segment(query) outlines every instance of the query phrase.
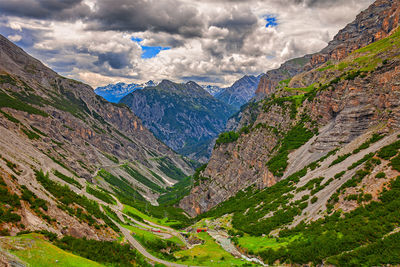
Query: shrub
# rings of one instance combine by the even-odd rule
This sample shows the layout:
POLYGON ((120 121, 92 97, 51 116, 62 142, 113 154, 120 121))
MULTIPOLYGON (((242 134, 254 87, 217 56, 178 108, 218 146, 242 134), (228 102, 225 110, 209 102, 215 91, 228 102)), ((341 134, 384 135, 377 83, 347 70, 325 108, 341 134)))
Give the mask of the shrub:
POLYGON ((378 175, 377 173, 375 177, 378 178, 386 178, 386 174, 383 172, 379 172, 378 175))
POLYGON ((147 267, 152 266, 146 262, 146 260, 135 250, 131 249, 128 244, 120 244, 116 242, 104 241, 89 240, 85 239, 80 239, 69 236, 66 236, 61 239, 56 241, 55 244, 62 249, 69 251, 75 254, 88 259, 101 263, 108 265, 117 266, 142 266, 147 267))
POLYGON ((355 168, 363 163, 368 160, 372 158, 375 154, 375 153, 370 152, 372 153, 370 153, 366 155, 361 159, 359 161, 355 162, 350 166, 349 165, 348 170, 351 170, 355 168))
POLYGON ((105 202, 109 204, 114 204, 116 203, 114 199, 108 194, 99 190, 97 190, 89 186, 86 187, 86 192, 105 202))
POLYGON ((57 170, 55 170, 54 173, 54 175, 66 182, 77 187, 77 188, 82 189, 82 185, 79 182, 72 178, 66 175, 65 175, 57 170))
POLYGON ((328 166, 330 167, 335 165, 341 162, 342 162, 352 155, 352 153, 348 153, 346 154, 338 156, 333 162, 332 160, 332 163, 328 166))
POLYGON ((342 176, 347 172, 343 171, 339 173, 338 173, 333 177, 336 179, 338 179, 342 177, 342 176))
POLYGON ((221 133, 216 141, 216 143, 217 145, 230 143, 234 142, 239 138, 239 134, 233 131, 229 131, 231 132, 227 132, 221 133))
POLYGON ((315 195, 311 200, 312 205, 313 204, 317 202, 318 200, 318 199, 315 195))
POLYGON ((286 133, 280 144, 279 148, 278 153, 267 162, 268 169, 276 176, 281 177, 286 169, 287 165, 288 156, 289 152, 300 147, 307 142, 310 138, 314 136, 314 133, 308 129, 304 127, 304 123, 299 123, 286 133))
POLYGON ((398 156, 392 159, 390 163, 390 166, 393 167, 391 168, 400 172, 400 155, 398 155, 398 156))
POLYGON ((383 159, 388 160, 397 154, 397 153, 400 148, 400 141, 397 141, 389 145, 384 147, 378 151, 378 157, 382 158, 383 159))

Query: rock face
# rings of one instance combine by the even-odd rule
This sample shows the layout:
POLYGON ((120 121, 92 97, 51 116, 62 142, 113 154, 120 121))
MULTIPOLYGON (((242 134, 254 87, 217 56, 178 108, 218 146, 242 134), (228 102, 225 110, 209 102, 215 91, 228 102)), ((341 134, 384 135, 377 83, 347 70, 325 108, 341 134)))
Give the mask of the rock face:
POLYGON ((262 76, 256 92, 257 99, 261 99, 265 96, 274 92, 278 82, 292 77, 297 74, 314 68, 330 60, 341 60, 355 50, 387 36, 399 24, 400 5, 399 1, 385 0, 377 0, 369 8, 359 14, 354 21, 349 24, 336 35, 326 48, 317 53, 285 62, 279 69, 269 71, 262 76))
MULTIPOLYGON (((29 207, 27 201, 21 201, 21 208, 17 210, 28 230, 46 229, 57 233, 101 239, 108 239, 114 232, 107 227, 96 229, 93 223, 89 224, 60 208, 60 202, 39 183, 35 176, 35 170, 42 170, 49 175, 50 179, 69 186, 75 193, 102 202, 86 192, 86 187, 99 186, 113 193, 115 187, 96 175, 100 169, 105 169, 116 177, 123 177, 126 184, 149 201, 155 202, 159 194, 148 185, 152 183, 162 188, 172 185, 177 180, 166 170, 168 166, 186 175, 193 173, 192 166, 184 159, 154 137, 152 133, 143 126, 141 120, 126 107, 108 102, 95 94, 90 86, 60 76, 29 55, 2 36, 0 38, 0 176, 9 192, 21 195, 22 191, 20 186, 24 185, 38 197, 44 199, 48 206, 49 210, 42 210, 42 215, 29 207), (135 178, 127 173, 125 165, 129 166, 147 179, 151 183, 135 178), (72 185, 54 174, 56 171, 76 182, 72 185), (56 220, 58 224, 46 221, 44 215, 56 220)), ((8 229, 12 234, 18 232, 18 226, 11 223, 7 224, 1 223, 0 229, 8 229)), ((96 220, 97 224, 102 224, 101 220, 96 220)))
POLYGON ((352 52, 371 43, 384 38, 389 35, 391 31, 397 27, 399 23, 400 6, 400 2, 396 0, 377 0, 367 9, 359 14, 354 21, 349 24, 336 35, 326 48, 325 48, 319 53, 312 55, 309 66, 305 69, 315 67, 329 60, 340 60, 344 58, 352 52))
POLYGON ((101 96, 105 99, 110 102, 117 103, 125 96, 133 91, 142 89, 148 86, 155 86, 156 84, 152 81, 148 81, 147 83, 141 84, 132 83, 130 84, 122 83, 110 84, 106 86, 101 87, 97 87, 94 91, 97 95, 101 96))
POLYGON ((306 56, 292 59, 284 63, 277 69, 268 71, 268 72, 260 77, 260 80, 255 93, 256 99, 261 100, 264 96, 269 95, 274 92, 276 87, 280 81, 288 79, 301 72, 305 66, 305 65, 309 63, 311 56, 307 54, 306 56))
MULTIPOLYGON (((205 177, 192 189, 191 193, 180 202, 180 206, 193 216, 206 211, 251 185, 255 185, 259 188, 267 187, 297 171, 325 155, 330 151, 349 143, 359 136, 375 128, 387 131, 400 127, 400 73, 399 46, 399 30, 386 31, 385 29, 395 29, 398 25, 398 1, 383 1, 379 0, 357 17, 356 21, 350 24, 336 36, 329 46, 318 55, 329 55, 315 64, 317 55, 303 58, 303 70, 292 70, 298 73, 284 84, 272 82, 259 91, 267 93, 275 92, 275 96, 250 104, 237 118, 237 122, 231 129, 238 129, 246 125, 246 131, 241 131, 238 140, 216 146, 207 167, 200 175, 205 177), (289 131, 300 125, 313 132, 317 127, 319 133, 310 139, 300 147, 288 151, 288 165, 284 166, 282 174, 273 169, 270 161, 282 149, 282 143, 289 131), (354 53, 350 52, 391 34, 391 36, 379 43, 375 43, 354 53), (382 23, 371 24, 371 17, 382 23), (323 66, 319 64, 330 59, 323 66), (345 46, 346 50, 338 49, 345 46), (362 31, 364 24, 366 32, 362 31), (339 57, 339 51, 344 51, 339 57)), ((280 165, 284 160, 285 154, 282 154, 280 165)), ((266 81, 261 78, 260 84, 266 81)), ((276 72, 281 72, 282 68, 276 72)))
POLYGON ((230 87, 224 89, 215 95, 217 99, 233 107, 237 110, 239 110, 241 106, 247 103, 251 99, 255 96, 255 92, 259 83, 261 75, 257 77, 253 76, 248 76, 246 75, 237 81, 230 87))
POLYGON ((136 91, 124 97, 120 102, 130 107, 134 113, 140 117, 145 125, 160 139, 165 142, 168 146, 182 154, 200 161, 207 161, 211 149, 210 145, 215 137, 224 130, 225 124, 228 118, 234 112, 233 108, 217 100, 196 83, 190 82, 183 84, 174 83, 165 79, 158 86, 152 87, 148 87, 142 90, 136 91))

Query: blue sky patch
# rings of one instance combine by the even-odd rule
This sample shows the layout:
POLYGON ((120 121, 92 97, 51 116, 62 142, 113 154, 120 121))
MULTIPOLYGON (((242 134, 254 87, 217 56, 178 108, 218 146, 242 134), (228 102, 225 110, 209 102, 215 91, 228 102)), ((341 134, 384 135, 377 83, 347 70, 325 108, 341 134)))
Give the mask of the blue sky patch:
POLYGON ((265 26, 266 28, 270 27, 274 27, 278 26, 278 24, 277 17, 272 15, 265 15, 264 18, 265 21, 267 22, 265 26))
POLYGON ((142 40, 143 42, 143 39, 138 37, 132 37, 131 40, 135 42, 140 43, 142 40))
POLYGON ((152 46, 141 46, 143 52, 142 53, 141 57, 146 59, 148 58, 152 58, 156 56, 161 52, 159 51, 165 50, 169 50, 170 48, 170 47, 152 46))
POLYGON ((167 50, 171 49, 170 47, 154 46, 145 46, 140 44, 143 40, 143 39, 136 37, 132 37, 131 40, 139 44, 142 50, 142 53, 141 58, 146 59, 155 57, 163 50, 167 50))

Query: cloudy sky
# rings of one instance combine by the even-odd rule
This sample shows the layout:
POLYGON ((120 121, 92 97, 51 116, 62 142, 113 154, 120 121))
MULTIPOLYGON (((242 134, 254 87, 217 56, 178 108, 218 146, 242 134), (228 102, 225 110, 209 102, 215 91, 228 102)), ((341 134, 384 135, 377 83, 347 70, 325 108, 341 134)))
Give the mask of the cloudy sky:
POLYGON ((28 52, 62 75, 83 81, 95 87, 117 82, 144 82, 151 79, 158 81, 164 79, 179 81, 193 80, 203 84, 228 85, 245 74, 259 74, 278 66, 287 59, 318 51, 324 47, 337 31, 353 20, 358 13, 369 6, 374 0, 118 0, 0 0, 0 33, 22 47, 28 52))

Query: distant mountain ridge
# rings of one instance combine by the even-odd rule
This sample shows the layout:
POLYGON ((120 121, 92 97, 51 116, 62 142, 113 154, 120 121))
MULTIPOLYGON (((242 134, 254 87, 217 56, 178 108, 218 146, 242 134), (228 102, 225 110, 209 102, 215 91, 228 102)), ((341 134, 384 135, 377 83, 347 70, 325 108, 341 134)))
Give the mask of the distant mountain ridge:
POLYGON ((175 83, 164 79, 160 84, 135 91, 122 98, 120 102, 130 107, 135 114, 140 117, 145 125, 160 139, 176 151, 182 154, 203 162, 208 159, 212 148, 211 144, 218 134, 224 130, 226 121, 235 111, 232 107, 218 100, 196 83, 191 81, 183 84, 175 83))
POLYGON ((225 103, 232 106, 237 110, 239 110, 241 106, 249 102, 255 95, 256 90, 262 75, 257 76, 249 75, 245 75, 234 83, 232 86, 223 89, 219 92, 215 94, 216 98, 225 103))
POLYGON ((154 86, 157 84, 153 81, 151 80, 147 82, 142 84, 140 84, 132 83, 128 84, 121 82, 115 84, 111 84, 101 87, 97 87, 94 91, 96 94, 101 96, 106 99, 106 100, 114 103, 118 103, 120 99, 124 97, 126 95, 136 90, 139 90, 144 88, 148 86, 154 86))
POLYGON ((202 88, 208 92, 213 96, 214 96, 222 91, 224 88, 218 86, 212 85, 200 85, 202 88))

